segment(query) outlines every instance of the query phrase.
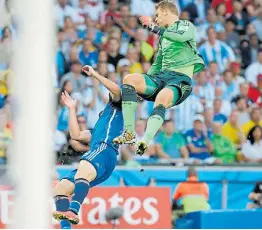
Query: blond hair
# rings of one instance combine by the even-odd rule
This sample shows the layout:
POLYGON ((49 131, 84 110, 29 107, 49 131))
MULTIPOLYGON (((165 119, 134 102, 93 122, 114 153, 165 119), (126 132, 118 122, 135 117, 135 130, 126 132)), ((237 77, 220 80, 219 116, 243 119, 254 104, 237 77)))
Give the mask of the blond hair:
POLYGON ((177 6, 173 3, 169 1, 165 1, 167 0, 163 1, 162 1, 157 4, 156 5, 156 10, 158 9, 165 10, 167 9, 172 13, 178 16, 179 15, 177 6))

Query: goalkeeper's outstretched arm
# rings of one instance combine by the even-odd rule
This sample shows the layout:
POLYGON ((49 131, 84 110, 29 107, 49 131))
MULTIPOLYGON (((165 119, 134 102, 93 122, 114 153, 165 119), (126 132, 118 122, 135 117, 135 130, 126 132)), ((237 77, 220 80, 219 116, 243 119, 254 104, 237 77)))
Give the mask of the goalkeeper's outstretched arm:
POLYGON ((185 42, 195 38, 196 31, 195 27, 191 22, 187 21, 183 21, 183 22, 181 25, 179 24, 177 29, 163 28, 160 27, 154 24, 153 23, 147 26, 148 30, 161 36, 167 39, 172 41, 185 42))

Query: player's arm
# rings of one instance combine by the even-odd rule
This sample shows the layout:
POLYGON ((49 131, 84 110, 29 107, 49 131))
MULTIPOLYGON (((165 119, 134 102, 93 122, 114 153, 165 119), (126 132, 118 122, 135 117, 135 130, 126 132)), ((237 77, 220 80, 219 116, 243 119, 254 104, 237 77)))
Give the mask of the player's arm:
POLYGON ((91 135, 90 131, 86 130, 87 131, 80 131, 80 129, 77 120, 76 109, 77 101, 72 99, 69 94, 66 91, 62 93, 61 98, 64 105, 68 107, 69 111, 69 130, 71 139, 74 140, 85 142, 90 142, 91 136, 91 135))
POLYGON ((91 138, 91 134, 89 130, 80 131, 80 129, 77 121, 76 108, 69 108, 69 130, 71 139, 74 140, 87 143, 90 142, 91 138))
POLYGON ((196 32, 196 30, 194 26, 191 22, 187 21, 182 21, 184 22, 179 21, 178 24, 177 28, 173 29, 167 28, 162 28, 154 24, 151 20, 144 17, 141 17, 140 20, 141 23, 150 31, 157 34, 162 37, 172 41, 185 42, 195 38, 196 32))
MULTIPOLYGON (((70 144, 74 150, 78 151, 79 152, 85 152, 89 151, 90 147, 90 146, 83 144, 79 141, 74 140, 70 140, 70 144)), ((87 133, 85 133, 89 135, 91 133, 89 132, 87 133)))
POLYGON ((109 90, 113 100, 115 101, 119 101, 121 97, 121 91, 119 86, 115 83, 101 75, 97 72, 90 66, 87 65, 82 68, 82 71, 98 80, 101 84, 102 84, 109 90))
MULTIPOLYGON (((191 23, 187 21, 183 21, 185 22, 179 24, 177 29, 165 29, 163 32, 162 36, 167 39, 171 41, 173 41, 184 42, 189 41, 195 38, 195 34, 196 34, 194 25, 191 23)), ((157 30, 157 28, 154 29, 157 30)))

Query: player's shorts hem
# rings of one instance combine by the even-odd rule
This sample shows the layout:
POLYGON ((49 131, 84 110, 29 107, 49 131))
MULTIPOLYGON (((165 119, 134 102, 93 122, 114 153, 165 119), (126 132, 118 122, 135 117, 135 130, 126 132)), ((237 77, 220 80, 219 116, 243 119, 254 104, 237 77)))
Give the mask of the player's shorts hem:
POLYGON ((144 99, 150 101, 155 101, 155 99, 157 95, 162 89, 166 88, 170 88, 172 90, 174 87, 179 90, 180 96, 178 100, 173 102, 172 106, 177 105, 181 103, 189 96, 192 91, 192 79, 188 76, 182 73, 167 70, 154 75, 147 74, 143 74, 146 84, 146 92, 143 94, 138 94, 144 99))
MULTIPOLYGON (((95 169, 97 174, 98 172, 98 168, 94 163, 87 159, 80 159, 79 162, 82 161, 86 161, 89 162, 95 169)), ((73 183, 75 182, 75 181, 74 177, 67 176, 60 179, 61 182, 63 179, 64 179, 69 181, 73 183)), ((96 174, 96 179, 95 177, 93 181, 96 180, 97 176, 96 174)), ((90 184, 92 183, 91 181, 90 184)))

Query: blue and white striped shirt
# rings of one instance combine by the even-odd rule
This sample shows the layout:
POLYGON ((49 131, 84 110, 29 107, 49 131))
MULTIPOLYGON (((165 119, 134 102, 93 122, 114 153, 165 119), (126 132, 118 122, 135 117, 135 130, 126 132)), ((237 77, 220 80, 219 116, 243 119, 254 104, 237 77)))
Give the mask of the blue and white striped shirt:
POLYGON ((212 61, 215 61, 218 65, 220 73, 224 72, 228 63, 228 61, 231 61, 232 62, 236 60, 236 57, 231 47, 230 47, 225 43, 219 40, 216 40, 215 45, 213 46, 207 41, 199 47, 199 51, 202 56, 204 60, 206 65, 210 65, 208 64, 212 61))

